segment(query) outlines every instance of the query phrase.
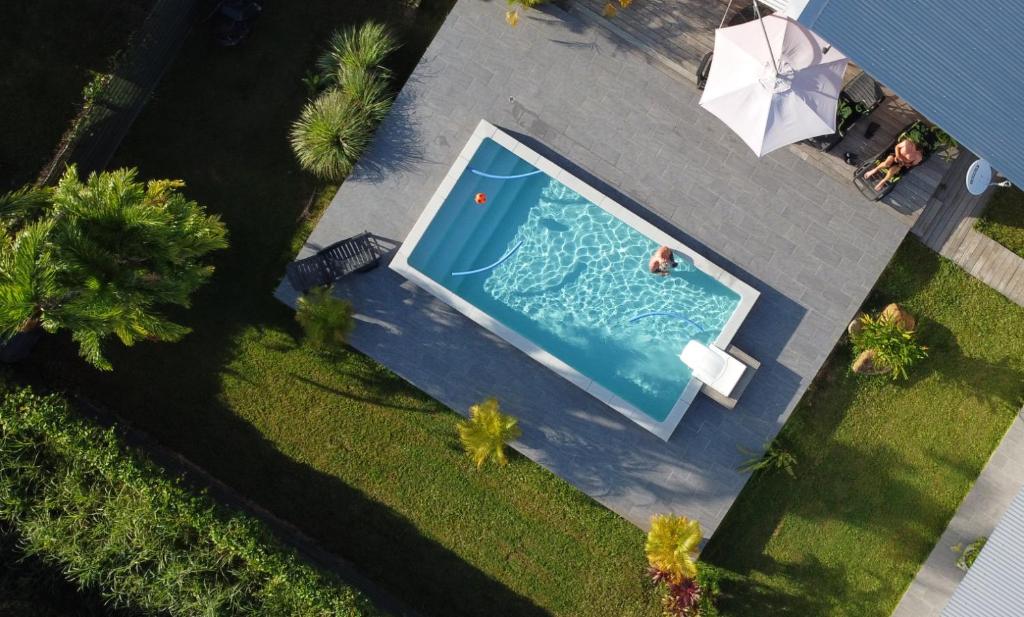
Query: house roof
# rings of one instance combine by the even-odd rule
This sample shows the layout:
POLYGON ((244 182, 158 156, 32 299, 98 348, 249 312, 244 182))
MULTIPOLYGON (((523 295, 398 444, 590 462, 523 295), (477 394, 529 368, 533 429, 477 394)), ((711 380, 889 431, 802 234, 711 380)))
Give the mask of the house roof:
POLYGON ((1008 509, 941 614, 944 617, 990 617, 998 615, 1024 615, 1024 490, 1022 490, 1008 509))
POLYGON ((1024 186, 1024 124, 1022 120, 1024 49, 1020 36, 1024 29, 1024 15, 1018 0, 808 0, 797 20, 827 40, 925 116, 1018 185, 1024 186))

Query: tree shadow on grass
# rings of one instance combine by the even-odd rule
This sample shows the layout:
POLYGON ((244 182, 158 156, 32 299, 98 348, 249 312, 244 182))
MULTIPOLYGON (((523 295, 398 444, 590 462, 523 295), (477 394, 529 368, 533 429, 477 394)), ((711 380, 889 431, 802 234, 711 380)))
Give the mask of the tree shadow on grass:
POLYGON ((887 443, 837 441, 834 436, 858 393, 857 377, 844 370, 849 358, 841 344, 826 363, 814 386, 810 389, 779 436, 797 458, 796 480, 781 474, 759 474, 747 483, 700 558, 739 577, 728 583, 722 607, 734 615, 809 615, 826 613, 828 607, 840 606, 854 614, 874 614, 889 603, 895 603, 914 570, 927 556, 953 513, 922 489, 907 480, 915 471, 901 450, 887 443), (823 542, 841 542, 836 533, 853 534, 878 543, 878 557, 900 565, 909 578, 873 581, 872 589, 854 588, 873 572, 871 563, 821 563, 820 551, 834 551, 823 542), (831 529, 829 541, 785 535, 787 523, 831 529), (779 563, 776 551, 801 557, 789 563, 779 563), (756 573, 769 582, 751 582, 746 578, 756 573), (776 541, 783 543, 775 551, 769 546, 776 541))

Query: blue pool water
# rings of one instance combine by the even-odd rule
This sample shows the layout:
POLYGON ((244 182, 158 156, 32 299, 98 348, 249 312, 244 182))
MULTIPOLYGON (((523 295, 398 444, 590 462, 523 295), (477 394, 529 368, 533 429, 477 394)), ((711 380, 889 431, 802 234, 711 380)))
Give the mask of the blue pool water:
POLYGON ((409 256, 408 264, 659 422, 668 415, 692 375, 677 356, 690 339, 713 342, 738 305, 739 295, 678 256, 679 267, 665 278, 647 273, 648 260, 657 243, 544 173, 490 139, 485 139, 409 256), (485 205, 475 204, 474 196, 481 192, 488 196, 485 205))

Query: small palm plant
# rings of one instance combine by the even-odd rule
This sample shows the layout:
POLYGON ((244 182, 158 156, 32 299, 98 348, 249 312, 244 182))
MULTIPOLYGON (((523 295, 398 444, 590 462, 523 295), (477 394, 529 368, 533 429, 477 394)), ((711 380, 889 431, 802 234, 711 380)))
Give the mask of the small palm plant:
POLYGON ((460 421, 456 426, 461 443, 479 470, 488 459, 492 459, 501 466, 508 464, 505 449, 507 443, 518 438, 521 434, 517 419, 500 412, 498 400, 493 397, 471 407, 469 420, 460 421))
POLYGON ((361 105, 346 93, 338 90, 329 90, 307 104, 298 120, 293 124, 290 137, 292 147, 301 166, 318 177, 331 182, 341 182, 350 171, 363 150, 369 142, 373 128, 371 117, 361 105))
POLYGON ((646 540, 645 551, 651 568, 667 576, 667 582, 677 584, 685 580, 693 579, 698 575, 694 555, 702 538, 700 523, 683 516, 667 515, 654 515, 651 520, 651 525, 646 540))
POLYGON ((318 59, 317 67, 321 74, 335 85, 344 89, 350 77, 366 73, 373 74, 386 81, 390 76, 390 71, 382 65, 386 57, 398 48, 398 44, 388 28, 378 23, 370 21, 358 27, 350 27, 337 30, 330 37, 327 48, 318 59))
POLYGON ((304 330, 308 342, 317 349, 326 352, 332 352, 342 349, 354 327, 353 308, 350 302, 333 296, 329 287, 317 287, 304 295, 299 299, 295 318, 304 330))
POLYGON ((761 471, 783 471, 792 478, 796 478, 794 469, 798 459, 790 452, 774 442, 768 444, 763 453, 757 453, 742 447, 738 450, 751 457, 736 469, 741 472, 755 473, 761 471))
POLYGON ((896 312, 884 312, 875 318, 866 314, 861 317, 859 327, 851 331, 851 339, 855 353, 863 366, 865 358, 870 360, 871 367, 860 372, 891 372, 893 379, 908 378, 907 368, 927 356, 927 347, 919 344, 915 338, 915 331, 904 327, 904 323, 896 312))

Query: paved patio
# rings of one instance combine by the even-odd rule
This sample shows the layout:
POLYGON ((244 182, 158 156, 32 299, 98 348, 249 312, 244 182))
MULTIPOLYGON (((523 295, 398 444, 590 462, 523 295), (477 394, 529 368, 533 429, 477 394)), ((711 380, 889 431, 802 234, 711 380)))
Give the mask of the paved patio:
MULTIPOLYGON (((910 223, 887 207, 863 200, 852 187, 809 166, 788 148, 759 160, 716 119, 697 107, 698 92, 649 56, 602 28, 555 9, 527 12, 516 29, 503 23, 504 3, 460 0, 425 54, 353 175, 346 181, 299 255, 304 257, 323 246, 367 229, 392 246, 401 242, 479 120, 485 118, 758 289, 763 294, 734 341, 764 364, 732 413, 699 396, 669 442, 665 443, 384 267, 340 282, 336 293, 353 298, 361 322, 350 339, 353 345, 461 414, 483 396, 496 395, 524 429, 516 448, 642 528, 656 512, 673 512, 698 518, 710 538, 747 478, 734 470, 743 457, 736 447, 758 448, 779 430, 905 234, 910 223)), ((295 300, 286 283, 277 291, 284 302, 295 300)))

